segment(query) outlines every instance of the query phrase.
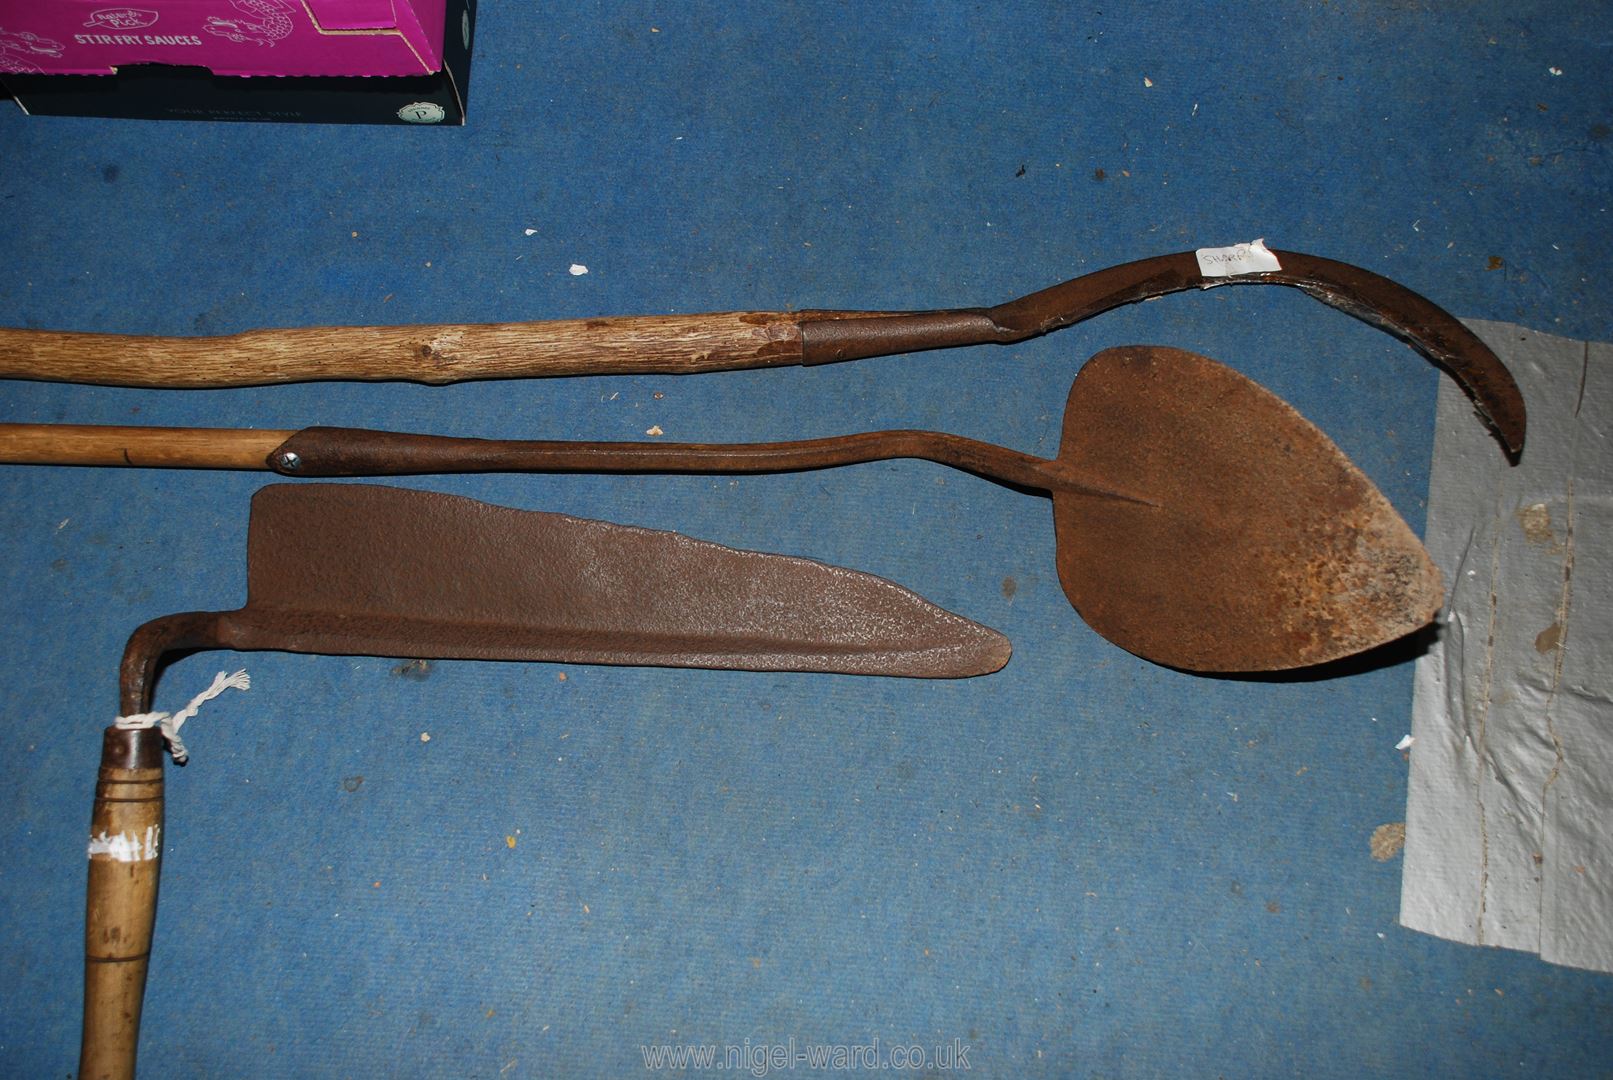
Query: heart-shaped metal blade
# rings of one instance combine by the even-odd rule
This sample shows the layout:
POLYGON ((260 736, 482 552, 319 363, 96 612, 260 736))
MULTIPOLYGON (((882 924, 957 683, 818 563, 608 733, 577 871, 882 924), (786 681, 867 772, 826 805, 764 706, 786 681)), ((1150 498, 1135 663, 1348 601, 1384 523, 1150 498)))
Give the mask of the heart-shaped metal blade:
POLYGON ((1059 459, 1072 469, 1148 501, 1132 502, 1054 491, 1059 576, 1070 601, 1099 633, 1127 650, 1162 664, 1195 671, 1264 671, 1315 665, 1386 643, 1428 625, 1443 599, 1439 574, 1420 542, 1378 489, 1326 436, 1285 402, 1226 365, 1174 348, 1135 346, 1101 352, 1081 370, 1068 399, 1059 459))

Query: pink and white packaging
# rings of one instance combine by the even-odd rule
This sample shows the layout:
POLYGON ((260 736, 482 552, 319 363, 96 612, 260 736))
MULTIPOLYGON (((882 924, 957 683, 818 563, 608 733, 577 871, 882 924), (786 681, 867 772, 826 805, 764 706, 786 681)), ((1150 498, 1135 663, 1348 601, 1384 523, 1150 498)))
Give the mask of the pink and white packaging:
POLYGON ((0 74, 111 74, 125 66, 150 63, 206 67, 217 75, 262 76, 397 76, 435 73, 442 69, 446 0, 141 0, 135 5, 111 4, 97 0, 0 0, 0 74))

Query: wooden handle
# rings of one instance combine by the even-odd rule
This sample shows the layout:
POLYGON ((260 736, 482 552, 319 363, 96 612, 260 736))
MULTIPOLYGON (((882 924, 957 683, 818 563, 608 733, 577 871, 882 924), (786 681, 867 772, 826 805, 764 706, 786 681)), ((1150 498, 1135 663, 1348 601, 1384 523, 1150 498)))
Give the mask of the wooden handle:
POLYGON ((156 912, 163 816, 163 741, 160 731, 106 729, 90 830, 85 945, 84 1012, 80 1067, 80 1080, 130 1080, 134 1077, 141 1011, 156 912))
POLYGON ((318 380, 397 380, 439 384, 474 379, 621 373, 676 374, 801 363, 800 317, 785 313, 728 312, 691 315, 621 317, 500 324, 268 329, 214 337, 130 336, 0 328, 0 377, 137 387, 218 388, 318 380))
POLYGON ((265 470, 267 456, 295 432, 288 430, 153 428, 106 425, 0 424, 0 463, 265 470))

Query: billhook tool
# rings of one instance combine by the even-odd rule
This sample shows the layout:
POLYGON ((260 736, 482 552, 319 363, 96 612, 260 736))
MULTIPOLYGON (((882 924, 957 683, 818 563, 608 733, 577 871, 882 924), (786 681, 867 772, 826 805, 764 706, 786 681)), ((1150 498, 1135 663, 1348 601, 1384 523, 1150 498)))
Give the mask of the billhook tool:
POLYGON ((1258 246, 1276 268, 1221 276, 1205 274, 1198 252, 1180 252, 1110 267, 992 307, 911 312, 799 311, 636 316, 487 324, 262 329, 215 337, 132 336, 0 328, 0 376, 138 387, 217 388, 316 380, 401 380, 440 384, 472 379, 619 373, 670 374, 831 362, 958 346, 1015 343, 1071 325, 1119 306, 1195 288, 1232 284, 1266 284, 1291 286, 1403 340, 1458 381, 1514 461, 1522 451, 1527 426, 1523 397, 1503 363, 1474 333, 1436 304, 1386 277, 1341 261, 1258 246))

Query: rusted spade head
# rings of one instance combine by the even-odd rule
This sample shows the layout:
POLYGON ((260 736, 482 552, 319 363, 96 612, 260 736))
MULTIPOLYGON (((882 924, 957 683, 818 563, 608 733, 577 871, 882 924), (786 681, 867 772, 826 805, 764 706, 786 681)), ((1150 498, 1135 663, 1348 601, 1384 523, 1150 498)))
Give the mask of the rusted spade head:
POLYGON ((1154 504, 1099 498, 1061 489, 1053 491, 1059 576, 1068 597, 1093 629, 1125 649, 1165 665, 1196 671, 1264 671, 1320 664, 1397 639, 1432 622, 1442 602, 1440 575, 1420 542, 1378 489, 1325 435, 1282 400, 1226 366, 1189 352, 1166 347, 1130 346, 1100 352, 1082 369, 1069 394, 1059 457, 1068 467, 1154 504))

